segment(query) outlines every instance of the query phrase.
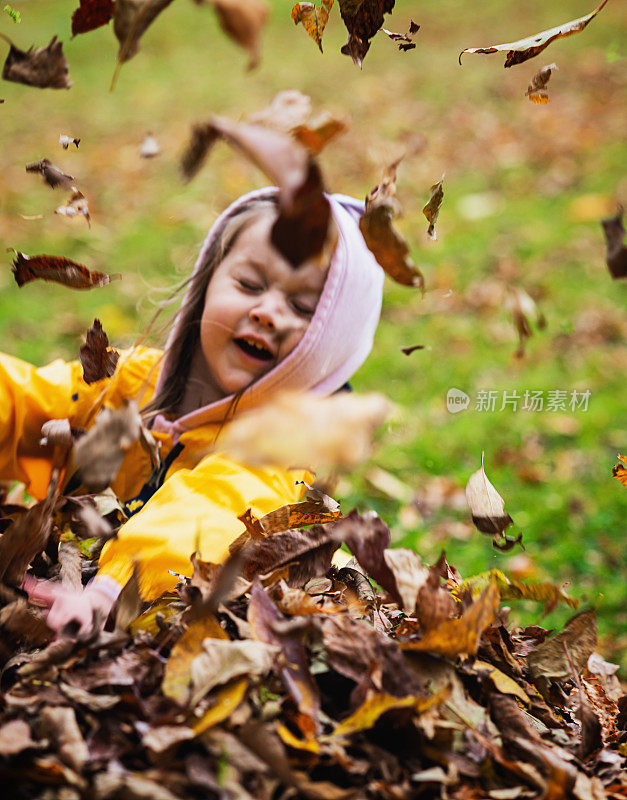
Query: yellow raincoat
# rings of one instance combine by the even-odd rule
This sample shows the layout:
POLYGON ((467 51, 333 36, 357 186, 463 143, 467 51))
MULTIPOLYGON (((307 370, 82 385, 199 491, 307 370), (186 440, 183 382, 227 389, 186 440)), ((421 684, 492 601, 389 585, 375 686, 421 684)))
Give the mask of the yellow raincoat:
MULTIPOLYGON (((252 468, 212 450, 219 426, 210 423, 180 434, 179 441, 183 448, 169 467, 164 482, 145 505, 121 527, 117 538, 104 545, 95 584, 112 596, 130 579, 134 564, 138 564, 141 593, 147 601, 155 598, 178 583, 170 571, 190 575, 190 555, 198 548, 203 560, 220 563, 228 553, 228 545, 245 530, 237 517, 250 507, 258 517, 301 498, 304 488, 294 482, 312 478, 305 470, 287 470, 277 467, 252 468)), ((42 423, 52 419, 68 418, 72 427, 89 427, 102 406, 119 407, 129 398, 136 398, 141 407, 152 398, 162 352, 154 349, 138 348, 122 353, 114 377, 88 385, 83 381, 81 363, 56 361, 40 369, 7 355, 0 355, 0 479, 17 479, 24 483, 29 493, 39 500, 45 496, 51 472, 51 450, 40 445, 42 423)), ((137 442, 128 452, 112 488, 124 503, 137 497, 152 471, 150 458, 137 442)), ((160 458, 166 458, 174 446, 171 435, 155 431, 154 436, 161 442, 160 458)))

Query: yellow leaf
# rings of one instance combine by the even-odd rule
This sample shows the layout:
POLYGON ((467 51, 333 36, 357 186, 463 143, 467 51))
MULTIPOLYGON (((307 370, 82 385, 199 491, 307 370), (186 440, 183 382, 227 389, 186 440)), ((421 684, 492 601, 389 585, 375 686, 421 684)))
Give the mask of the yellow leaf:
POLYGON ((427 632, 419 642, 405 642, 400 644, 401 649, 424 651, 438 654, 452 658, 462 655, 472 654, 476 653, 481 634, 493 620, 499 605, 499 591, 496 581, 492 580, 488 587, 459 618, 444 621, 441 625, 427 632))
POLYGON ((187 702, 191 683, 190 669, 192 662, 202 651, 202 644, 205 638, 224 639, 229 638, 213 615, 207 615, 192 623, 183 634, 173 647, 165 668, 165 673, 162 685, 162 693, 183 705, 187 702))
POLYGON ((510 694, 516 696, 526 704, 530 703, 529 697, 519 685, 514 680, 492 665, 487 662, 476 660, 473 665, 473 671, 480 672, 488 671, 488 676, 498 691, 505 694, 510 694))
POLYGON ((302 750, 314 753, 318 753, 320 749, 318 742, 314 739, 309 739, 305 740, 297 737, 285 726, 277 722, 276 728, 278 735, 285 744, 295 749, 302 750))
POLYGON ((205 713, 192 727, 195 735, 199 735, 211 727, 223 721, 228 718, 242 701, 246 692, 248 681, 246 677, 242 677, 233 680, 219 689, 216 693, 215 702, 205 713))
POLYGON ((398 697, 382 693, 367 700, 350 716, 338 725, 330 736, 346 736, 362 730, 371 729, 383 713, 393 709, 412 708, 419 714, 434 706, 443 702, 450 694, 451 688, 448 686, 427 698, 414 696, 398 697))
POLYGON ((627 464, 627 457, 626 457, 618 453, 618 458, 622 463, 615 465, 612 469, 612 473, 615 478, 620 481, 623 485, 627 486, 627 469, 624 464, 627 464))
POLYGON ((158 635, 161 629, 157 622, 157 615, 161 614, 166 622, 177 613, 172 601, 177 598, 173 595, 159 601, 138 617, 130 624, 128 630, 131 635, 135 635, 138 631, 142 630, 154 637, 158 635))
POLYGON ((313 3, 307 2, 299 2, 294 5, 292 9, 292 18, 295 24, 302 23, 304 28, 310 36, 316 43, 322 53, 322 36, 327 23, 330 10, 333 4, 333 0, 322 0, 322 6, 318 9, 313 3))
POLYGON ((464 581, 451 592, 455 599, 460 599, 466 591, 471 590, 474 598, 489 584, 491 580, 495 580, 502 600, 520 599, 527 600, 532 600, 545 603, 548 611, 554 608, 558 602, 562 602, 573 608, 578 607, 578 601, 567 594, 559 587, 549 582, 535 583, 525 583, 521 581, 509 578, 500 570, 494 569, 469 578, 464 581))

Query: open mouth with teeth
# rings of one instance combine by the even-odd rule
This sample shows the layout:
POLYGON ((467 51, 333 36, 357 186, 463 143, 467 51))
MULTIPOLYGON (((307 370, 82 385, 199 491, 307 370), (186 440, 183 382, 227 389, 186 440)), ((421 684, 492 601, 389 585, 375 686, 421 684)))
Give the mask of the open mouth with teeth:
POLYGON ((262 344, 255 340, 247 338, 237 338, 233 340, 237 346, 247 355, 260 360, 268 362, 274 360, 274 356, 272 352, 262 344))

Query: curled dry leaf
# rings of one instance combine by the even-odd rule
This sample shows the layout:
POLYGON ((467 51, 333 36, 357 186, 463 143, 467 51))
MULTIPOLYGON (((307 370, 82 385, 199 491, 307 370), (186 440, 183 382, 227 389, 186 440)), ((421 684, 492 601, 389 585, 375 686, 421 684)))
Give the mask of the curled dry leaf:
POLYGON ((389 410, 389 402, 380 394, 362 395, 343 393, 326 398, 321 398, 306 394, 285 393, 273 399, 273 402, 239 415, 223 433, 220 442, 220 449, 251 464, 265 464, 269 463, 303 465, 320 468, 333 466, 347 468, 361 463, 368 458, 372 445, 372 438, 376 430, 386 417, 389 410))
POLYGON ((70 767, 78 772, 80 772, 89 759, 89 751, 80 731, 74 710, 68 707, 47 707, 43 709, 40 718, 40 722, 43 732, 55 741, 60 758, 70 767))
POLYGON ((147 159, 155 157, 159 155, 161 151, 160 147, 155 137, 149 132, 144 139, 140 148, 140 156, 147 159))
POLYGON ((116 0, 114 11, 114 33, 119 42, 118 63, 123 63, 132 58, 139 51, 139 40, 158 15, 170 4, 173 0, 116 0))
POLYGON ((429 223, 427 234, 433 240, 437 239, 437 235, 435 231, 435 224, 437 220, 444 195, 443 188, 443 184, 444 174, 442 178, 435 184, 430 187, 430 197, 422 210, 429 223))
POLYGON ((20 584, 29 565, 35 556, 44 549, 50 535, 52 520, 52 508, 55 497, 51 496, 33 506, 17 518, 6 530, 0 539, 0 581, 12 586, 20 584))
POLYGON ((59 445, 63 447, 71 447, 74 439, 69 419, 55 419, 47 421, 42 425, 40 445, 45 446, 51 445, 52 446, 59 445))
POLYGON ((10 45, 10 50, 5 61, 2 72, 2 79, 41 88, 69 89, 73 84, 69 79, 69 70, 62 43, 54 36, 46 47, 35 48, 31 46, 28 51, 23 51, 18 48, 4 35, 0 34, 10 45))
POLYGON ((365 212, 359 220, 359 227, 366 243, 380 265, 392 279, 404 285, 423 287, 424 283, 422 275, 409 256, 409 248, 404 238, 393 228, 392 219, 400 214, 400 205, 396 197, 396 172, 400 159, 387 167, 380 184, 373 188, 366 199, 365 212))
POLYGON ((222 28, 235 42, 248 51, 250 58, 248 69, 250 70, 258 66, 260 59, 259 41, 261 32, 266 23, 269 12, 269 7, 265 0, 248 0, 244 3, 239 0, 211 0, 222 28))
POLYGON ((90 227, 90 217, 87 199, 85 197, 82 192, 74 188, 74 190, 66 205, 58 207, 54 213, 72 218, 83 215, 89 227, 90 227))
POLYGON ((12 272, 19 287, 37 279, 59 283, 72 288, 81 289, 87 289, 106 285, 115 277, 121 277, 117 275, 110 276, 104 273, 96 271, 91 271, 85 266, 64 257, 46 255, 30 256, 14 250, 16 256, 12 265, 12 272))
POLYGON ((459 57, 459 64, 464 53, 490 53, 507 51, 506 60, 504 66, 508 67, 522 63, 536 56, 546 48, 550 43, 559 38, 567 37, 582 31, 606 4, 608 0, 602 0, 601 4, 588 15, 541 32, 533 36, 513 42, 481 48, 469 48, 462 51, 459 57))
POLYGON ((81 576, 82 574, 80 553, 73 542, 66 541, 62 541, 59 546, 59 556, 61 583, 65 587, 77 591, 82 590, 82 583, 81 576))
POLYGON ((580 613, 569 620, 561 631, 540 644, 528 655, 527 660, 531 676, 536 684, 541 680, 565 680, 573 677, 573 667, 579 676, 586 667, 589 658, 596 648, 597 640, 597 627, 596 616, 593 610, 589 610, 580 613))
POLYGON ((37 162, 26 165, 26 171, 40 173, 45 182, 53 189, 59 187, 67 189, 73 188, 74 178, 64 173, 60 168, 55 166, 49 159, 45 158, 37 162))
POLYGON ((0 727, 0 754, 4 757, 9 757, 17 755, 23 751, 37 748, 37 743, 32 740, 30 727, 27 723, 19 719, 15 719, 5 724, 0 727))
POLYGON ((513 522, 512 517, 504 512, 504 503, 503 499, 488 479, 484 469, 483 454, 482 452, 482 462, 479 470, 471 475, 466 487, 466 497, 472 516, 473 522, 479 531, 493 536, 494 542, 499 542, 500 537, 505 536, 504 532, 513 522))
POLYGON ((411 19, 409 29, 406 34, 401 34, 389 31, 389 30, 382 28, 382 31, 390 38, 397 43, 400 51, 407 51, 415 48, 416 45, 413 41, 413 36, 417 33, 421 26, 417 24, 411 19))
POLYGON ((622 221, 623 217, 623 207, 619 205, 617 213, 615 217, 604 219, 601 222, 606 241, 607 248, 606 263, 613 278, 616 279, 627 277, 627 249, 623 243, 625 232, 622 221))
POLYGON ((269 105, 261 110, 253 113, 248 117, 248 123, 256 125, 261 125, 287 133, 304 124, 310 118, 312 111, 311 98, 297 90, 284 90, 277 93, 269 105))
POLYGON ((416 345, 412 346, 404 347, 401 348, 401 352, 406 355, 410 355, 414 352, 416 351, 425 349, 425 345, 416 345))
POLYGON ((115 478, 129 448, 140 436, 141 420, 134 402, 130 401, 124 407, 117 409, 104 408, 99 414, 93 426, 76 444, 74 450, 74 464, 79 469, 82 483, 91 492, 100 492, 110 485, 115 478))
POLYGON ((429 569, 422 564, 420 556, 412 550, 401 548, 392 548, 384 551, 383 555, 385 562, 393 574, 397 589, 395 595, 399 595, 402 600, 402 606, 407 613, 412 615, 416 607, 419 592, 426 582, 429 575, 429 569))
POLYGON ((301 23, 306 31, 318 46, 321 52, 323 51, 322 42, 322 36, 328 20, 330 10, 333 4, 333 0, 321 0, 321 6, 319 7, 310 2, 299 2, 294 5, 292 9, 291 15, 295 25, 301 23))
POLYGON ((552 63, 541 68, 534 76, 527 89, 526 94, 533 103, 538 104, 547 104, 550 100, 546 87, 553 71, 558 69, 556 64, 552 63))
POLYGON ((350 0, 343 0, 340 4, 340 12, 345 25, 349 33, 349 38, 347 42, 341 49, 341 53, 350 56, 355 64, 361 68, 363 61, 370 47, 370 40, 382 27, 384 20, 384 14, 392 12, 396 0, 364 0, 360 4, 350 0))
POLYGON ((109 346, 108 336, 103 329, 100 320, 96 318, 93 324, 86 334, 86 340, 80 349, 80 359, 83 370, 83 379, 88 385, 107 377, 111 377, 114 373, 119 359, 119 352, 109 346))
POLYGON ((182 158, 182 168, 185 178, 191 178, 199 168, 214 142, 220 136, 251 160, 279 189, 279 214, 271 232, 272 245, 295 267, 310 258, 316 258, 326 264, 328 260, 326 256, 334 249, 337 232, 332 222, 330 204, 324 195, 322 178, 319 168, 306 148, 284 133, 261 126, 233 122, 229 119, 215 117, 208 123, 194 126, 191 140, 182 158))
POLYGON ((113 16, 115 7, 114 0, 79 0, 79 7, 74 11, 71 22, 72 30, 72 36, 94 30, 108 23, 113 16))
POLYGON ((65 151, 72 144, 76 145, 74 146, 78 149, 81 139, 72 137, 64 134, 59 134, 59 143, 65 151))
POLYGON ((409 695, 402 697, 398 697, 384 693, 377 694, 368 699, 352 714, 338 725, 330 735, 334 737, 351 735, 356 732, 372 728, 384 713, 398 709, 410 708, 419 714, 445 701, 450 696, 450 688, 446 687, 430 697, 425 697, 409 695))

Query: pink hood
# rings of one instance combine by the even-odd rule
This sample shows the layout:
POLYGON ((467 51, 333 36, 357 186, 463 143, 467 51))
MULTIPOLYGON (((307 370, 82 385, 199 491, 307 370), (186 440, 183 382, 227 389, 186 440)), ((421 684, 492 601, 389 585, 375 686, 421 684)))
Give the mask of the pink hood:
MULTIPOLYGON (((363 211, 363 203, 350 197, 336 194, 328 196, 338 231, 338 240, 322 293, 306 333, 296 348, 270 371, 244 392, 237 405, 239 411, 258 405, 279 391, 310 391, 319 395, 330 395, 344 385, 363 363, 370 352, 381 309, 383 280, 383 271, 366 245, 358 226, 358 220, 363 211)), ((168 421, 161 414, 155 418, 153 429, 176 435, 205 424, 223 421, 233 400, 230 395, 173 421, 168 421)), ((194 268, 194 273, 201 268, 207 251, 224 219, 250 200, 272 196, 277 190, 270 187, 243 195, 223 212, 211 228, 203 244, 194 268)), ((169 347, 188 299, 186 294, 167 342, 155 392, 160 391, 170 368, 168 357, 169 347)))

